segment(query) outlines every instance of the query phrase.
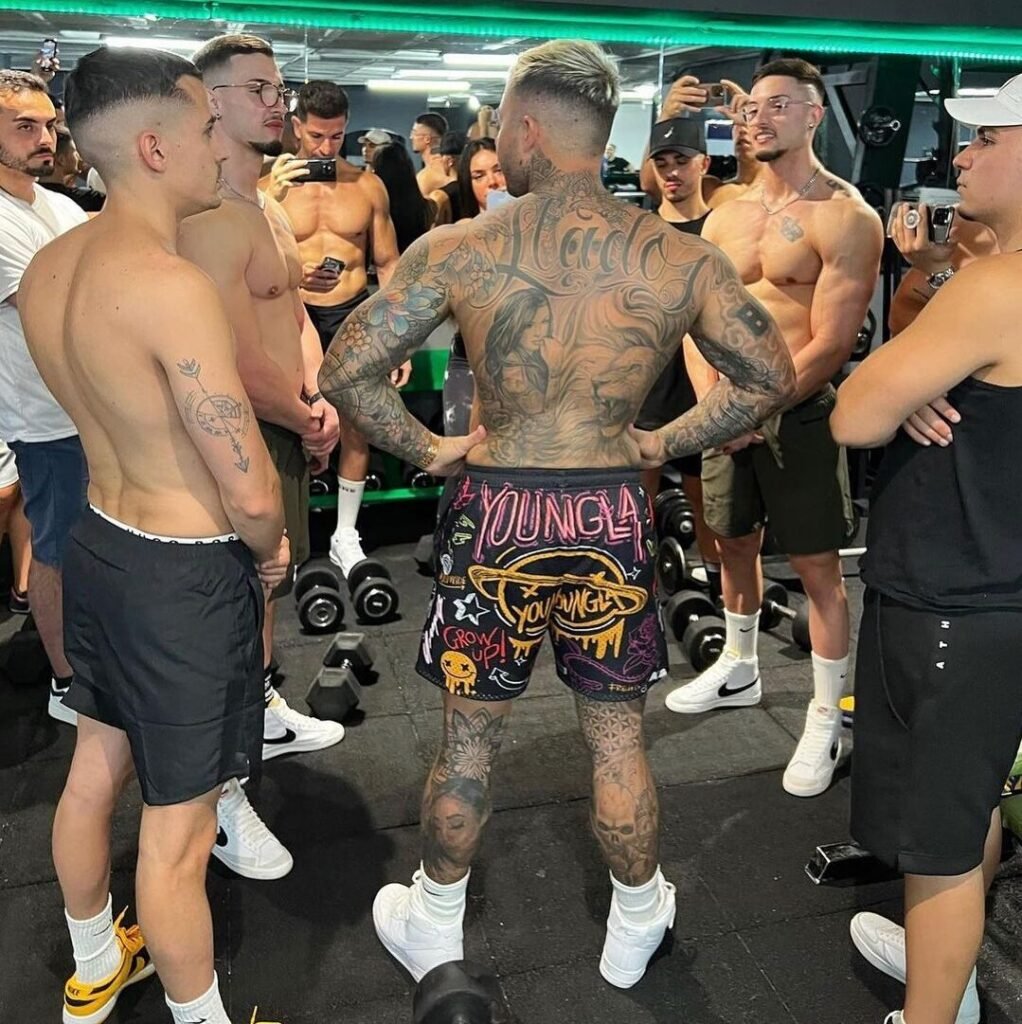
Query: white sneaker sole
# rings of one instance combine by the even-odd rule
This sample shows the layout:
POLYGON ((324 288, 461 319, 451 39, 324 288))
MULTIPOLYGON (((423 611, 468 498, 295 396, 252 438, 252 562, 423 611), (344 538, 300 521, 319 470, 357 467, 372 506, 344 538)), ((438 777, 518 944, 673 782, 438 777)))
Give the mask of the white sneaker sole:
POLYGON ((50 717, 56 720, 77 728, 78 717, 77 712, 72 709, 65 706, 61 698, 57 697, 51 693, 48 705, 48 713, 50 717))
POLYGON ((304 740, 297 739, 288 744, 268 744, 264 742, 262 756, 263 762, 283 755, 311 752, 331 747, 342 741, 344 737, 343 730, 338 737, 325 740, 310 738, 304 740))
POLYGON ((640 981, 647 971, 649 962, 663 943, 665 935, 674 927, 676 910, 666 925, 656 945, 652 950, 644 965, 639 969, 632 971, 625 971, 617 967, 610 962, 605 952, 601 956, 599 968, 601 976, 609 983, 617 988, 626 989, 631 988, 640 981))
POLYGON ((128 980, 124 984, 104 1007, 92 1014, 84 1016, 70 1014, 65 1006, 62 1012, 62 1024, 100 1024, 108 1018, 113 1012, 120 994, 127 988, 148 977, 155 972, 155 964, 151 962, 136 975, 128 980))
POLYGON ((251 867, 235 862, 223 853, 222 848, 214 846, 211 852, 214 857, 235 874, 253 880, 277 880, 287 876, 293 868, 293 858, 288 853, 288 859, 273 866, 261 867, 251 867))
POLYGON ((842 762, 844 750, 843 743, 838 741, 839 746, 836 758, 829 772, 824 776, 812 781, 789 777, 786 771, 781 781, 784 791, 790 795, 800 798, 811 798, 822 794, 828 790, 832 784, 834 774, 842 762))
POLYGON ((378 892, 373 904, 373 923, 378 938, 390 955, 410 974, 417 985, 428 971, 442 963, 464 960, 463 946, 453 952, 450 956, 431 965, 427 968, 423 969, 410 960, 407 952, 393 941, 389 937, 384 930, 381 918, 383 914, 383 905, 387 900, 381 898, 388 887, 385 887, 378 892))
POLYGON ((747 690, 743 690, 729 696, 721 697, 716 694, 710 699, 706 699, 700 703, 686 701, 679 699, 672 700, 674 693, 669 694, 665 700, 665 706, 673 712, 683 714, 698 714, 717 709, 754 706, 759 704, 762 698, 762 691, 761 680, 757 679, 754 685, 747 690))

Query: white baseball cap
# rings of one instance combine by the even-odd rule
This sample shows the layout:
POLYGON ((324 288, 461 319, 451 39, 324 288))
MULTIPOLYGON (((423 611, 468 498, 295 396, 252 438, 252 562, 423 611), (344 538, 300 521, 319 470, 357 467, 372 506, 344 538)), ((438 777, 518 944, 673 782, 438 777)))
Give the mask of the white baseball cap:
POLYGON ((973 127, 1001 127, 1022 126, 1022 73, 1008 80, 994 96, 970 98, 953 98, 944 100, 945 108, 952 117, 962 124, 973 127))
POLYGON ((375 128, 371 128, 364 134, 358 137, 357 142, 361 144, 369 143, 376 146, 390 144, 393 140, 390 134, 384 130, 375 128))

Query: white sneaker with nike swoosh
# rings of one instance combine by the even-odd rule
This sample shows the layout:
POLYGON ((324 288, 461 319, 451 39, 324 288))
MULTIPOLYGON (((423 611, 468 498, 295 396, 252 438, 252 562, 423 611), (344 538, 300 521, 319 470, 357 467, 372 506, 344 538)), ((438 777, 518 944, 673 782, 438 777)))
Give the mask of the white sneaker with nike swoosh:
POLYGON ((344 737, 344 728, 340 723, 322 720, 302 714, 290 707, 286 701, 275 689, 271 687, 272 698, 266 707, 264 715, 263 761, 286 754, 316 751, 338 744, 344 737))
MULTIPOLYGON (((883 973, 903 983, 906 979, 906 953, 904 928, 875 913, 863 912, 855 915, 850 922, 850 935, 856 948, 870 964, 883 973)), ((979 1024, 981 1013, 974 969, 967 985, 956 1019, 955 1024, 979 1024)))
POLYGON ((732 650, 726 648, 720 658, 694 680, 675 689, 666 696, 665 704, 670 711, 686 714, 696 714, 720 708, 753 706, 760 702, 762 695, 758 659, 739 659, 732 650))
POLYGON ((225 785, 217 804, 217 818, 218 830, 212 854, 234 872, 248 878, 258 880, 271 880, 285 877, 293 868, 293 857, 273 834, 252 807, 238 779, 232 779, 225 785))
POLYGON ((840 708, 824 707, 811 700, 807 714, 804 730, 783 776, 782 785, 785 791, 791 795, 806 798, 820 795, 829 788, 836 768, 841 761, 844 748, 842 738, 842 714, 840 708))

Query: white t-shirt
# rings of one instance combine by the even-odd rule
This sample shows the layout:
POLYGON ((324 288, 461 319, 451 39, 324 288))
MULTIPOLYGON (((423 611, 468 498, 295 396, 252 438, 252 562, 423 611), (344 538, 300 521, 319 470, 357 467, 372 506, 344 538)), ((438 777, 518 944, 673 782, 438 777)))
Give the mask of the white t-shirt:
POLYGON ((45 385, 28 350, 17 308, 4 300, 18 291, 23 274, 37 252, 60 235, 89 218, 70 198, 35 185, 33 203, 27 203, 0 189, 0 437, 7 441, 41 442, 74 436, 76 427, 45 385))

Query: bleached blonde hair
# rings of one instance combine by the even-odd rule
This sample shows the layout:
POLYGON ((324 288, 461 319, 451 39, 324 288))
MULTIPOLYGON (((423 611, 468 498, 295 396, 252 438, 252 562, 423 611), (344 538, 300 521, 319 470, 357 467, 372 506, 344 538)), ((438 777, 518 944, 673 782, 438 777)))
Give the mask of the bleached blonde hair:
POLYGON ((615 60, 596 44, 583 40, 552 40, 523 52, 518 58, 509 73, 507 90, 524 99, 536 98, 564 107, 575 116, 578 128, 588 127, 594 149, 603 149, 620 102, 620 77, 615 60), (583 124, 578 124, 577 115, 584 115, 583 124))

